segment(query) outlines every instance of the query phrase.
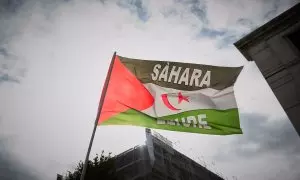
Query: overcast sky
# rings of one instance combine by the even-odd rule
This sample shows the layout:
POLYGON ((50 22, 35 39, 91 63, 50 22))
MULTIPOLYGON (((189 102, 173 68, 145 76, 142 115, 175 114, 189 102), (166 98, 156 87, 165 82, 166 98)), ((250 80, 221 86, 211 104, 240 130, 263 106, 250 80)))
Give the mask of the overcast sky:
MULTIPOLYGON (((210 169, 230 179, 235 175, 238 179, 249 180, 257 179, 294 180, 300 179, 300 140, 284 112, 254 63, 249 63, 232 44, 245 35, 294 5, 296 0, 138 0, 89 0, 85 1, 69 0, 0 0, 0 175, 13 179, 54 179, 57 173, 63 173, 75 167, 77 162, 84 159, 96 114, 98 101, 108 66, 114 51, 123 56, 144 59, 179 61, 194 63, 233 66, 245 66, 235 86, 236 96, 240 111, 241 125, 244 135, 220 136, 182 133, 178 132, 158 131, 176 144, 175 148, 196 160, 204 160, 210 169)), ((109 126, 107 127, 98 127, 92 150, 91 157, 103 150, 117 154, 139 144, 144 144, 145 138, 144 128, 121 126, 109 126)))

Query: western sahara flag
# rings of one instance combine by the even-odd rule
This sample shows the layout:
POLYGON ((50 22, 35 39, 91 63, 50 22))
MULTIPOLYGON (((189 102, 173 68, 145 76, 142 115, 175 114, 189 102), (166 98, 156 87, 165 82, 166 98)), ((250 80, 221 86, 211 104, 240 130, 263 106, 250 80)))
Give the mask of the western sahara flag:
POLYGON ((141 60, 122 57, 115 55, 113 61, 106 92, 98 121, 98 125, 129 125, 168 130, 186 132, 221 135, 238 134, 242 133, 239 122, 239 116, 233 90, 233 86, 242 68, 243 67, 222 67, 194 64, 174 62, 141 60))

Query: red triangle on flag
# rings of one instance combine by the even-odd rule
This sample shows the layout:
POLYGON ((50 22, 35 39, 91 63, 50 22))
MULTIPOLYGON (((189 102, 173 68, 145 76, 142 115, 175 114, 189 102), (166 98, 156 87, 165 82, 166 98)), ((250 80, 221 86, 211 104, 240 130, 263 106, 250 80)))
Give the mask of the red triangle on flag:
POLYGON ((123 65, 118 56, 115 56, 114 64, 112 69, 111 76, 109 81, 107 90, 103 104, 102 110, 99 117, 98 124, 108 119, 113 116, 130 109, 134 109, 140 111, 148 108, 152 106, 154 102, 154 98, 150 93, 144 86, 136 77, 133 73, 132 73, 123 65))

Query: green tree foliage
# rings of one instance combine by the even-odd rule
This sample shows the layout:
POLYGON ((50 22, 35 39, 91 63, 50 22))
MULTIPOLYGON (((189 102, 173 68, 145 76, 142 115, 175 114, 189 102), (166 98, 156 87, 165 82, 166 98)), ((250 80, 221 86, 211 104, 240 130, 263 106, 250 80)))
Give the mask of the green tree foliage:
MULTIPOLYGON (((87 172, 86 170, 85 180, 97 180, 101 179, 110 180, 115 180, 117 179, 115 171, 114 160, 111 156, 111 152, 107 155, 104 154, 104 150, 103 152, 102 150, 101 155, 96 154, 96 157, 92 159, 94 160, 89 160, 88 165, 87 172)), ((73 172, 68 171, 67 175, 65 177, 66 180, 80 180, 81 173, 83 169, 83 164, 84 164, 81 160, 73 172)))

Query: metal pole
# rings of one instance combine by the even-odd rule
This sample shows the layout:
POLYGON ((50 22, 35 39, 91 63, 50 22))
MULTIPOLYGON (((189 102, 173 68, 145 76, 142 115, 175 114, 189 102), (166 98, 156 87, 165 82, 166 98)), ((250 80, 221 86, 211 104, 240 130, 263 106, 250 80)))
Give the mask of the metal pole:
POLYGON ((88 150, 86 156, 82 173, 80 179, 80 180, 84 180, 88 165, 89 157, 93 142, 96 130, 98 123, 98 122, 103 105, 104 99, 107 91, 108 85, 112 70, 113 66, 115 60, 116 52, 114 52, 109 68, 105 81, 102 92, 101 97, 99 102, 97 115, 95 121, 93 130, 89 144, 88 150))

